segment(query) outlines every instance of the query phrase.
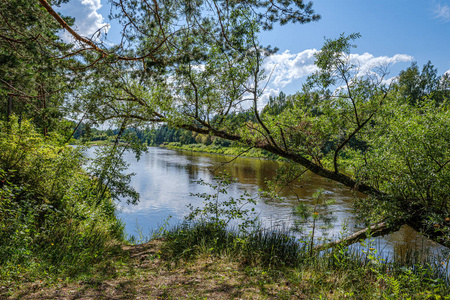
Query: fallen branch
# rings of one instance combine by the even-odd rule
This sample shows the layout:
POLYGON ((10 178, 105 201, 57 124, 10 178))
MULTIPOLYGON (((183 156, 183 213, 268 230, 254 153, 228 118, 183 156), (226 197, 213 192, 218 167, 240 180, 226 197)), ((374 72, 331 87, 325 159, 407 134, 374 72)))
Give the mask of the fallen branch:
POLYGON ((344 246, 348 246, 357 242, 365 239, 369 237, 376 237, 386 235, 393 232, 398 231, 401 225, 389 225, 385 222, 380 222, 364 229, 358 231, 344 238, 334 241, 327 243, 316 245, 314 248, 315 251, 320 251, 337 246, 338 245, 344 246))

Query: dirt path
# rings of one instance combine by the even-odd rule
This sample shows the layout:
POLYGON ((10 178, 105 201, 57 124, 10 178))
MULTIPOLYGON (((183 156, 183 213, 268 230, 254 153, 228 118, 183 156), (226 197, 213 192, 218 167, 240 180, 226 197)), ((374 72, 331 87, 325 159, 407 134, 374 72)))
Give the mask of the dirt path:
POLYGON ((179 263, 177 266, 160 258, 160 241, 153 241, 149 243, 135 246, 122 246, 123 250, 129 253, 131 261, 121 266, 112 266, 104 268, 105 273, 112 274, 103 279, 92 279, 70 283, 62 282, 50 285, 38 282, 31 283, 23 286, 11 297, 2 299, 65 299, 69 300, 82 299, 233 299, 304 299, 296 293, 293 294, 292 287, 286 282, 271 282, 270 278, 262 270, 259 274, 253 267, 251 272, 238 263, 211 257, 202 257, 193 261, 179 263))

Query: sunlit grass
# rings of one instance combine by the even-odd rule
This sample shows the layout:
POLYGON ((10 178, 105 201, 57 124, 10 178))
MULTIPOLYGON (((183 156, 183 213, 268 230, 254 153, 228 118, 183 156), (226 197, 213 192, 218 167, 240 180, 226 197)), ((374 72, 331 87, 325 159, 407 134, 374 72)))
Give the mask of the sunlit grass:
MULTIPOLYGON (((262 273, 268 276, 260 285, 264 290, 270 290, 273 282, 286 281, 290 287, 286 295, 300 293, 312 296, 320 295, 326 299, 340 299, 344 297, 367 299, 386 297, 390 299, 419 299, 448 297, 450 290, 446 270, 433 263, 433 257, 409 260, 394 258, 386 262, 377 253, 373 246, 365 250, 360 248, 338 248, 315 253, 311 257, 307 241, 296 240, 288 231, 270 230, 257 230, 247 235, 238 234, 237 231, 223 229, 207 223, 186 224, 185 223, 168 230, 162 236, 161 257, 179 266, 181 261, 193 261, 211 257, 222 260, 238 262, 253 278, 260 278, 262 273)), ((412 253, 408 256, 418 255, 412 253)))

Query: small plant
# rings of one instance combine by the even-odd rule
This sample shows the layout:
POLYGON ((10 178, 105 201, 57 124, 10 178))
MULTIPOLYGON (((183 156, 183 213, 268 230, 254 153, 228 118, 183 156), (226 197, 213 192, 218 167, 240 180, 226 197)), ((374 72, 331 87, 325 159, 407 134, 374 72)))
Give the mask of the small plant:
POLYGON ((314 246, 314 240, 317 226, 318 222, 322 222, 324 224, 320 228, 325 233, 332 225, 332 221, 336 218, 331 214, 333 213, 329 210, 329 206, 335 203, 335 199, 327 200, 323 200, 324 190, 319 188, 313 195, 313 199, 314 201, 313 205, 309 205, 301 203, 294 208, 293 214, 301 219, 299 220, 294 220, 294 230, 299 231, 299 232, 303 231, 303 225, 307 225, 311 230, 309 234, 309 244, 310 254, 312 257, 314 246))
POLYGON ((180 258, 191 258, 198 254, 208 254, 229 255, 235 259, 239 257, 240 263, 263 266, 274 267, 298 265, 299 260, 305 251, 304 246, 297 241, 289 231, 279 229, 265 230, 260 227, 254 209, 246 206, 255 205, 256 201, 246 192, 238 198, 226 197, 227 191, 233 182, 227 174, 222 174, 215 178, 213 183, 207 183, 199 180, 199 184, 210 187, 214 190, 214 194, 202 193, 192 195, 204 199, 204 206, 196 208, 190 205, 191 211, 183 223, 163 233, 165 252, 167 256, 176 260, 180 258))
POLYGON ((191 204, 187 206, 192 210, 184 219, 189 222, 197 221, 214 224, 216 226, 223 229, 227 228, 232 221, 236 222, 240 233, 247 233, 257 227, 258 223, 258 219, 255 212, 254 206, 250 209, 244 207, 256 204, 256 199, 255 201, 246 190, 239 198, 230 197, 223 199, 224 195, 226 195, 229 187, 236 180, 232 180, 229 174, 221 173, 219 176, 215 177, 213 183, 208 183, 202 180, 196 181, 201 185, 207 186, 214 189, 215 193, 211 194, 207 193, 190 194, 203 199, 204 206, 195 208, 191 204))

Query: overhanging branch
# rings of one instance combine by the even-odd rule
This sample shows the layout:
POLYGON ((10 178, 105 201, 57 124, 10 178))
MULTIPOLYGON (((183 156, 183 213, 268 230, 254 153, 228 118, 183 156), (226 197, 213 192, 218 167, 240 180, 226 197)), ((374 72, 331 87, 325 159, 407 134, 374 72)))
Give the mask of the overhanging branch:
POLYGON ((94 50, 101 54, 102 58, 103 57, 107 56, 107 53, 96 45, 92 41, 81 36, 76 32, 60 17, 58 13, 53 10, 53 9, 46 0, 39 0, 40 3, 55 20, 66 30, 77 40, 92 47, 94 50))

